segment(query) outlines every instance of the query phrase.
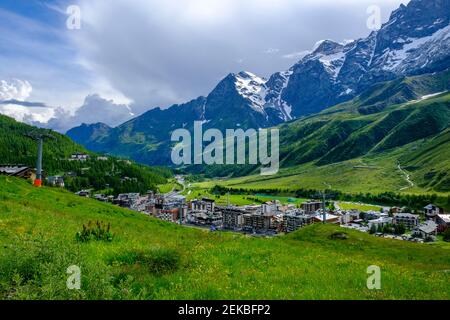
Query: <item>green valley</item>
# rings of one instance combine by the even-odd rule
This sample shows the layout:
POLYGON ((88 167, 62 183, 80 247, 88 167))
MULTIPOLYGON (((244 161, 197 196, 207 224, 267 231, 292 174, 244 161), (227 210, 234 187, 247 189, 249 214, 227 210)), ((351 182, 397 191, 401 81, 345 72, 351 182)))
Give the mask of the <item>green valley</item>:
MULTIPOLYGON (((448 87, 449 80, 447 72, 438 76, 430 75, 403 79, 377 86, 354 100, 326 110, 319 114, 280 125, 280 146, 281 170, 276 176, 260 176, 257 171, 241 177, 222 169, 228 179, 208 181, 195 185, 201 188, 210 188, 216 185, 247 189, 315 189, 320 190, 327 188, 349 193, 365 193, 396 192, 417 194, 433 193, 447 195, 450 190, 450 94, 441 91, 448 87)), ((213 168, 202 173, 208 177, 210 172, 218 173, 213 168)))

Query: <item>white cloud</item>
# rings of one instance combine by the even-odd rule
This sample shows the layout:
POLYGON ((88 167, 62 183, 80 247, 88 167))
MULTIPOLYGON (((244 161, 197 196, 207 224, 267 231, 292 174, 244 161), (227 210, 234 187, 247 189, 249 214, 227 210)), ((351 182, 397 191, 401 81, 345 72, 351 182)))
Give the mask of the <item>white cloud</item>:
POLYGON ((299 59, 305 50, 309 50, 318 39, 330 38, 340 42, 344 39, 364 37, 370 33, 366 25, 367 15, 366 10, 369 5, 376 4, 382 8, 383 20, 387 19, 393 9, 406 0, 362 0, 358 1, 308 0, 304 1, 288 0, 164 0, 116 0, 112 1, 92 0, 80 0, 83 18, 83 28, 72 35, 86 69, 108 81, 113 88, 134 102, 133 109, 140 113, 157 106, 164 108, 173 103, 181 103, 201 95, 206 95, 227 73, 248 70, 266 78, 272 73, 288 69, 295 59, 299 59), (279 52, 287 53, 280 56, 279 52))
POLYGON ((13 79, 12 81, 0 80, 0 101, 11 100, 25 101, 30 95, 32 91, 32 87, 30 83, 25 80, 13 79))
POLYGON ((54 111, 50 108, 44 107, 34 107, 32 108, 16 104, 0 104, 0 114, 8 116, 18 121, 30 124, 37 123, 45 123, 51 119, 54 115, 54 111))
POLYGON ((53 117, 45 123, 39 125, 47 127, 64 133, 68 130, 84 123, 91 124, 101 122, 112 127, 119 125, 131 119, 134 115, 128 105, 124 104, 117 104, 112 100, 106 100, 96 94, 87 96, 82 106, 73 113, 69 112, 63 108, 56 108, 53 117))
POLYGON ((83 105, 74 111, 61 107, 51 107, 41 103, 35 103, 15 101, 7 101, 0 104, 0 114, 8 116, 22 122, 40 127, 50 128, 63 133, 70 129, 83 123, 91 124, 101 122, 114 127, 130 119, 134 116, 129 106, 125 104, 115 104, 113 100, 108 100, 104 99, 98 95, 91 95, 86 97, 83 105))
POLYGON ((111 126, 116 126, 130 119, 134 115, 128 105, 122 104, 117 104, 112 100, 106 100, 96 94, 86 97, 83 105, 76 111, 71 121, 76 125, 83 123, 91 124, 93 123, 102 122, 111 126))
POLYGON ((21 84, 1 83, 0 99, 42 101, 51 108, 31 110, 25 106, 2 106, 3 112, 18 112, 17 118, 44 121, 52 114, 60 129, 68 126, 60 120, 66 117, 66 123, 72 123, 75 112, 88 95, 97 94, 108 102, 112 109, 106 113, 104 102, 95 102, 103 106, 84 113, 87 122, 101 120, 114 125, 118 120, 117 113, 127 117, 128 113, 116 105, 131 106, 137 114, 157 106, 166 107, 173 103, 180 103, 208 93, 227 73, 248 70, 267 78, 271 73, 287 69, 320 39, 330 38, 338 41, 366 36, 370 31, 366 28, 367 7, 373 4, 380 5, 384 21, 392 10, 409 0, 245 0, 112 0, 72 0, 69 4, 79 4, 82 10, 82 30, 67 31, 65 8, 67 1, 61 0, 48 4, 41 3, 40 7, 44 12, 28 15, 0 8, 0 79, 28 79, 21 84))

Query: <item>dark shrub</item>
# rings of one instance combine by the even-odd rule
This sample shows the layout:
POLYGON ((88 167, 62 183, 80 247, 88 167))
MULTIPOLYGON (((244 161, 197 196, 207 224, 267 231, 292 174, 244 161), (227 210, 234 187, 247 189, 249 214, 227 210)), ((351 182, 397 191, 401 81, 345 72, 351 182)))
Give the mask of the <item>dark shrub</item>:
POLYGON ((150 271, 154 273, 159 274, 169 273, 177 270, 180 266, 181 258, 178 252, 172 249, 157 249, 151 251, 149 255, 145 257, 146 263, 150 271))
POLYGON ((115 257, 111 262, 117 262, 124 265, 130 265, 139 264, 143 267, 147 269, 152 273, 157 274, 165 274, 173 272, 179 269, 181 262, 181 257, 177 250, 172 249, 162 248, 156 248, 148 251, 147 252, 135 250, 125 252, 115 257))
POLYGON ((109 242, 113 240, 113 236, 110 230, 110 223, 105 223, 101 221, 94 222, 90 221, 87 225, 83 225, 83 229, 76 234, 76 240, 80 242, 88 242, 92 240, 97 241, 107 241, 109 242))
POLYGON ((339 232, 335 232, 337 233, 333 233, 330 237, 330 239, 337 240, 344 240, 348 239, 348 235, 345 233, 339 232))

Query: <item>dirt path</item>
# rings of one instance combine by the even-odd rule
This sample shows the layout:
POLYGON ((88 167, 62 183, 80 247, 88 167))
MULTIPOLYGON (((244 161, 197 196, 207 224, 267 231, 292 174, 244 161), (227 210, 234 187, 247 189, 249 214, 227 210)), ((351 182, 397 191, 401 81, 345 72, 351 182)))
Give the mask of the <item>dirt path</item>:
POLYGON ((407 189, 413 188, 415 185, 411 178, 410 174, 407 172, 402 168, 400 163, 398 163, 398 168, 400 172, 404 175, 405 179, 405 180, 409 185, 409 186, 399 189, 399 191, 403 191, 407 189))

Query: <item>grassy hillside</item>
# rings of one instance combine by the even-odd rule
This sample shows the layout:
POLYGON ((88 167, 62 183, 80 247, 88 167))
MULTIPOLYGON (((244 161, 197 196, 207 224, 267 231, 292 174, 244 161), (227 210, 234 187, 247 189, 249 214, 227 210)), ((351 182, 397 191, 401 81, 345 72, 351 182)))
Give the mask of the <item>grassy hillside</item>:
POLYGON ((255 189, 284 189, 293 190, 310 188, 320 190, 327 188, 350 193, 366 192, 377 193, 383 192, 420 193, 434 193, 444 195, 449 195, 450 147, 450 130, 447 129, 437 136, 420 140, 402 147, 380 153, 375 153, 337 163, 319 166, 315 162, 311 162, 289 168, 281 169, 277 175, 271 176, 262 176, 258 174, 228 179, 205 181, 194 185, 199 188, 211 188, 218 185, 234 188, 255 189), (414 185, 410 185, 407 180, 405 174, 409 175, 414 185))
POLYGON ((46 188, 38 189, 32 187, 25 181, 0 176, 0 299, 450 299, 448 284, 450 280, 450 247, 446 245, 425 245, 382 239, 328 225, 315 225, 288 236, 266 239, 249 237, 231 233, 214 233, 161 222, 145 216, 91 200, 76 197, 64 191, 46 188), (101 241, 77 242, 75 236, 84 224, 98 220, 111 224, 112 242, 101 241), (382 290, 367 290, 366 285, 367 277, 366 270, 369 265, 378 265, 382 271, 382 290), (81 268, 82 290, 71 291, 66 288, 67 268, 75 264, 81 268), (346 232, 349 239, 337 240, 331 236, 337 232, 346 232))
POLYGON ((420 101, 408 102, 398 105, 393 105, 377 113, 366 115, 349 110, 331 114, 327 112, 291 123, 285 124, 280 127, 281 158, 283 167, 290 167, 316 160, 319 165, 336 163, 370 154, 374 154, 404 146, 412 142, 422 139, 436 136, 450 126, 450 94, 446 93, 420 101))
POLYGON ((396 105, 391 105, 376 113, 370 114, 361 114, 354 105, 327 110, 315 116, 280 125, 280 153, 282 168, 278 174, 273 176, 260 176, 258 171, 253 175, 203 183, 196 186, 207 189, 216 185, 248 189, 321 189, 328 188, 350 193, 361 192, 372 192, 433 193, 447 195, 450 191, 450 93, 443 93, 438 95, 396 105))
POLYGON ((188 172, 210 177, 224 177, 230 179, 202 183, 196 186, 203 188, 212 188, 215 184, 241 189, 321 189, 327 188, 349 193, 372 193, 389 192, 450 194, 450 145, 449 141, 450 113, 450 70, 440 73, 404 78, 376 85, 354 99, 323 111, 324 112, 280 125, 280 148, 281 170, 276 176, 260 176, 258 166, 217 166, 197 168, 189 168, 188 172))
POLYGON ((83 188, 91 188, 115 194, 122 192, 145 192, 150 189, 156 189, 156 185, 164 183, 171 174, 170 170, 159 168, 153 168, 111 157, 106 161, 97 161, 97 154, 90 152, 66 136, 52 131, 40 129, 18 122, 11 118, 0 115, 0 164, 23 164, 35 167, 37 152, 37 143, 24 135, 31 132, 50 133, 55 139, 46 140, 44 144, 43 157, 43 167, 46 175, 63 175, 68 172, 76 173, 76 178, 65 178, 66 186, 73 191, 78 191, 83 188), (91 160, 86 162, 68 161, 71 154, 77 152, 83 152, 91 155, 91 160), (135 178, 137 181, 121 181, 123 177, 135 178))

